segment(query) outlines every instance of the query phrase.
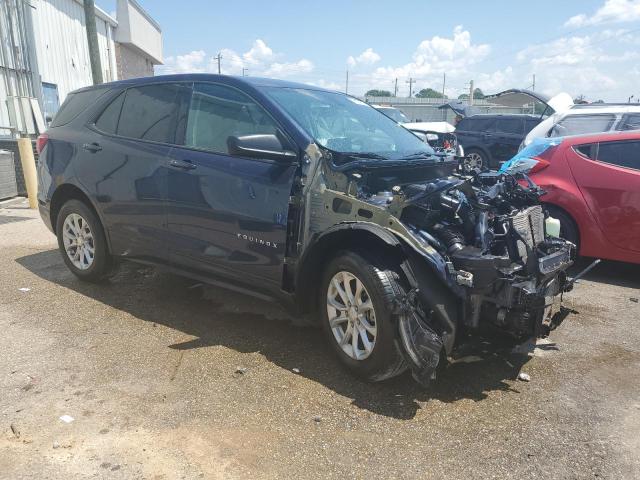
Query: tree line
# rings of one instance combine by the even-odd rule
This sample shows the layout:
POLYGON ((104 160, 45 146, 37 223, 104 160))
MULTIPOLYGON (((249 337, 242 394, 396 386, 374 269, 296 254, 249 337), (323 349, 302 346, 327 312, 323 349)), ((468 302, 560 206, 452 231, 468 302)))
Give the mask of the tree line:
MULTIPOLYGON (((448 99, 449 97, 441 92, 431 88, 423 88, 414 95, 417 98, 441 98, 448 99)), ((393 95, 390 91, 378 89, 371 89, 366 92, 364 96, 371 97, 392 97, 393 95)), ((475 88, 473 95, 474 99, 484 99, 485 95, 480 88, 475 88)), ((466 100, 469 98, 469 94, 464 93, 458 96, 458 100, 466 100)))

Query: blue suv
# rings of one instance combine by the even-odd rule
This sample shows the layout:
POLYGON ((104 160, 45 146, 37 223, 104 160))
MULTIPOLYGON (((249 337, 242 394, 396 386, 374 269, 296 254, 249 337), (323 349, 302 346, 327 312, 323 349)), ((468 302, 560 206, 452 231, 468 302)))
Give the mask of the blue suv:
POLYGON ((194 74, 128 80, 86 88, 71 93, 38 144, 40 152, 38 202, 43 221, 57 236, 62 257, 70 270, 83 281, 99 281, 109 277, 120 260, 128 260, 156 265, 215 285, 282 302, 294 314, 319 321, 339 359, 350 369, 368 380, 383 380, 409 369, 418 381, 427 384, 453 351, 461 334, 489 324, 510 334, 515 340, 548 333, 568 314, 565 308, 551 315, 548 299, 572 287, 564 272, 572 262, 573 245, 545 234, 545 216, 536 186, 522 187, 514 176, 466 175, 453 157, 437 153, 409 131, 354 97, 309 86, 266 79, 194 74))

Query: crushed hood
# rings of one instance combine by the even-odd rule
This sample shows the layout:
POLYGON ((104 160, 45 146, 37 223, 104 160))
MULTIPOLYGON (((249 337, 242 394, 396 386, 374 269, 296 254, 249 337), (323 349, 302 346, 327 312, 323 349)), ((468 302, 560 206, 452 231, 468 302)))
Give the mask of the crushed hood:
POLYGON ((573 101, 570 95, 563 92, 551 97, 538 92, 534 92, 526 89, 511 89, 495 94, 486 96, 484 99, 491 103, 508 107, 517 108, 536 101, 548 106, 556 113, 562 113, 570 108, 574 105, 573 101))

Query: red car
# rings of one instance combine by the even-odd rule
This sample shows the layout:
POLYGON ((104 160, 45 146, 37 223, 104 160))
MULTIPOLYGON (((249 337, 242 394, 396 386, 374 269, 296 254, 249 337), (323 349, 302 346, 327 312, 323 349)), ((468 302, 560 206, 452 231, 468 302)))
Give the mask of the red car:
POLYGON ((547 204, 550 214, 561 221, 561 236, 577 244, 580 255, 636 263, 640 263, 640 131, 630 132, 604 133, 564 138, 560 144, 550 148, 534 158, 539 161, 531 171, 529 175, 533 181, 547 192, 541 199, 547 204))

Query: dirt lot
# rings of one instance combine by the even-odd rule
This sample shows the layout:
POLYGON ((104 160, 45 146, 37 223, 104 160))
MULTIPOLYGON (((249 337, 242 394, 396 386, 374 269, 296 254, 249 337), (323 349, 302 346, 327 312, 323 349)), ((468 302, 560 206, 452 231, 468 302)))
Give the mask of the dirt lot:
POLYGON ((294 327, 275 307, 195 285, 193 281, 132 264, 124 265, 112 282, 102 285, 82 284, 65 269, 54 240, 35 213, 21 201, 0 206, 0 373, 0 478, 87 478, 445 478, 640 478, 640 266, 603 263, 567 299, 579 312, 528 356, 477 342, 431 391, 423 391, 407 376, 377 385, 363 383, 342 370, 325 345, 318 329, 294 327), (532 376, 529 383, 516 380, 520 370, 532 376), (65 414, 74 419, 69 424, 60 419, 65 414))

